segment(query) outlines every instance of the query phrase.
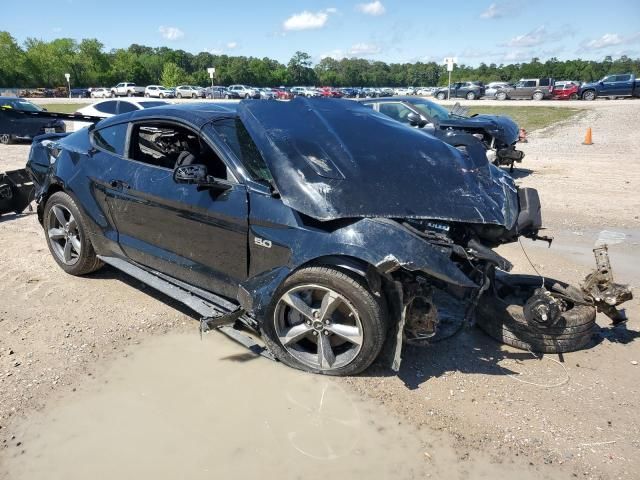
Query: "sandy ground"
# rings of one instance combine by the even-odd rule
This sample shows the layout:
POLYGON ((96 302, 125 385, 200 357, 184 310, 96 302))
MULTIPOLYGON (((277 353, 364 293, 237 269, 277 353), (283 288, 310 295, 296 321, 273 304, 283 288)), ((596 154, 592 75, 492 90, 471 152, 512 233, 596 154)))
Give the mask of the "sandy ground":
MULTIPOLYGON (((498 345, 474 328, 463 329, 456 337, 423 349, 407 349, 399 376, 377 367, 356 378, 335 380, 381 403, 387 412, 421 426, 452 433, 460 461, 479 451, 497 461, 525 460, 533 468, 541 467, 581 478, 636 478, 640 467, 640 415, 639 411, 640 343, 635 340, 640 329, 640 305, 636 299, 627 305, 628 325, 611 329, 605 316, 597 319, 602 328, 592 348, 579 352, 535 358, 530 354, 498 345)), ((187 330, 196 336, 196 326, 188 311, 110 268, 84 279, 66 276, 50 257, 43 234, 34 214, 0 218, 0 437, 1 446, 12 454, 24 448, 18 426, 34 412, 73 395, 74 389, 97 376, 108 359, 125 355, 128 348, 152 334, 187 330)), ((521 147, 528 154, 516 175, 520 184, 540 189, 546 224, 556 241, 550 250, 539 242, 523 241, 523 246, 540 273, 576 283, 592 268, 591 248, 602 230, 625 233, 624 241, 611 246, 613 266, 619 281, 640 284, 640 193, 640 156, 636 122, 640 115, 640 102, 626 101, 588 103, 578 119, 531 134, 529 142, 521 147), (591 126, 595 145, 581 146, 586 128, 591 126)), ((23 166, 28 149, 26 145, 0 146, 0 171, 23 166)), ((520 272, 533 271, 518 244, 501 247, 500 253, 508 257, 520 272)))

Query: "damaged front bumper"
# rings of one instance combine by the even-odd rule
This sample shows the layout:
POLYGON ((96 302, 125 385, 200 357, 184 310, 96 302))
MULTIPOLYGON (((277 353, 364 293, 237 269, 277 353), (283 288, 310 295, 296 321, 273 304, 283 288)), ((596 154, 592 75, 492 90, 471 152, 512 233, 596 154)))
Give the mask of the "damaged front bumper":
POLYGON ((34 185, 25 169, 9 171, 0 174, 0 215, 13 212, 18 214, 24 211, 30 204, 34 197, 34 185))

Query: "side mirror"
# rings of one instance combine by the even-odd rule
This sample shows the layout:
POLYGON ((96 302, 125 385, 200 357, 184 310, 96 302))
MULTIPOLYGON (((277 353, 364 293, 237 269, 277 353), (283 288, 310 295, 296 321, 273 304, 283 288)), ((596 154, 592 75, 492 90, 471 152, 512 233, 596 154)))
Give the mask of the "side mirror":
POLYGON ((201 164, 194 164, 188 165, 179 166, 174 169, 173 178, 176 183, 189 184, 197 185, 200 189, 204 189, 208 188, 216 190, 227 190, 231 188, 231 184, 222 180, 218 180, 208 174, 206 165, 201 164))
POLYGON ((423 128, 428 122, 424 120, 421 116, 414 112, 412 112, 408 114, 407 118, 409 121, 411 126, 417 127, 419 128, 423 128))

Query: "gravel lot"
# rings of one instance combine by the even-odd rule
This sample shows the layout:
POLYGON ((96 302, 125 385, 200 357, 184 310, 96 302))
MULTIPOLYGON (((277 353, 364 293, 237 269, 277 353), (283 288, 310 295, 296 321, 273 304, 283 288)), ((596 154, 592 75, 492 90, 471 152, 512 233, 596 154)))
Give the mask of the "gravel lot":
MULTIPOLYGON (((479 450, 499 462, 523 458, 533 466, 583 478, 636 478, 640 467, 640 342, 636 341, 640 327, 640 303, 635 299, 627 305, 628 325, 611 329, 605 316, 597 319, 602 328, 595 346, 588 350, 562 355, 545 355, 543 359, 496 344, 474 328, 464 329, 458 336, 425 349, 407 349, 400 376, 375 367, 360 377, 334 380, 382 403, 388 412, 421 426, 449 432, 455 437, 460 461, 479 450)), ((151 335, 184 330, 197 333, 189 312, 110 268, 84 279, 66 276, 51 259, 34 213, 0 218, 0 291, 0 454, 14 454, 23 447, 16 435, 21 421, 34 411, 73 395, 74 388, 98 376, 110 359, 124 355, 127 348, 151 335)), ((624 232, 625 240, 610 247, 614 271, 620 281, 638 285, 640 278, 640 138, 637 134, 640 101, 625 101, 563 102, 585 110, 577 119, 530 134, 529 143, 521 145, 527 156, 516 174, 519 184, 539 188, 548 234, 557 237, 551 249, 539 242, 523 241, 524 248, 540 273, 578 284, 593 264, 591 249, 601 230, 624 232), (594 146, 581 145, 587 127, 593 127, 594 146)), ((0 146, 0 171, 24 166, 28 145, 0 146)), ((500 252, 513 262, 518 272, 532 272, 519 244, 501 247, 500 252)), ((501 105, 516 105, 523 102, 494 102, 501 105)), ((538 102, 547 106, 560 103, 538 102)))

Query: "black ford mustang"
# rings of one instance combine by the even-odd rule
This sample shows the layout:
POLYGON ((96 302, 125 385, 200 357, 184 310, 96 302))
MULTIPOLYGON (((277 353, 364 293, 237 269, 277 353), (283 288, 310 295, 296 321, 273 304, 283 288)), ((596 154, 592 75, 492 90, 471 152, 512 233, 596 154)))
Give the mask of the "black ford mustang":
POLYGON ((514 241, 522 234, 536 238, 541 221, 536 191, 516 188, 511 178, 483 158, 477 159, 359 104, 342 100, 296 99, 290 102, 242 102, 234 109, 210 104, 170 105, 114 116, 73 134, 40 136, 34 141, 27 167, 37 186, 38 214, 47 234, 49 248, 58 265, 71 275, 87 274, 108 263, 178 299, 205 315, 209 325, 220 326, 226 321, 240 322, 260 333, 269 350, 285 364, 308 371, 336 375, 361 372, 377 358, 387 337, 395 341, 397 368, 402 339, 420 341, 435 334, 438 320, 431 294, 438 288, 468 302, 470 312, 486 294, 497 269, 509 270, 511 264, 490 249, 498 244, 514 241))

